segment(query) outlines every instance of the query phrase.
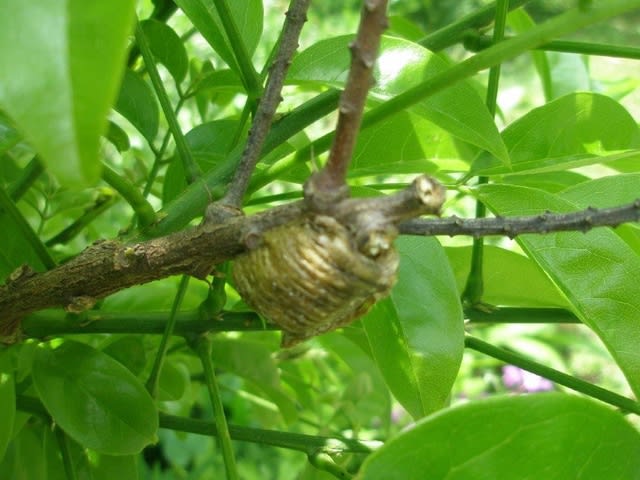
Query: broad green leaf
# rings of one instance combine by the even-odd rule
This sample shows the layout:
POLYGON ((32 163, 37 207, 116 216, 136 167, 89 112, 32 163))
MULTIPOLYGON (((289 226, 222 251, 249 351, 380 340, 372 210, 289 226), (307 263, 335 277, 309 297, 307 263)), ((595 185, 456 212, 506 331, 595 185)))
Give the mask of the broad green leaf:
POLYGON ((6 0, 0 3, 0 44, 3 54, 0 58, 0 107, 6 111, 52 172, 62 184, 81 185, 92 184, 99 178, 101 167, 98 157, 100 136, 106 131, 107 115, 115 97, 123 68, 127 43, 133 23, 135 2, 131 0, 117 0, 106 2, 86 2, 82 0, 53 1, 45 0, 24 1, 18 0, 6 0))
POLYGON ((0 461, 2 460, 12 435, 16 409, 15 400, 15 388, 14 371, 12 357, 9 351, 0 352, 0 413, 0 451, 0 461))
POLYGON ((220 368, 243 378, 259 389, 272 401, 277 405, 283 417, 287 423, 293 422, 297 416, 295 405, 293 401, 282 388, 279 372, 271 351, 263 343, 242 339, 236 339, 214 338, 212 342, 212 356, 215 368, 220 368))
MULTIPOLYGON (((506 164, 509 162, 508 154, 490 114, 477 92, 467 82, 460 82, 413 106, 409 111, 419 114, 456 137, 490 152, 506 164)), ((383 37, 379 56, 374 73, 376 82, 370 92, 373 98, 380 100, 386 100, 403 92, 430 77, 447 69, 449 65, 446 61, 417 44, 399 38, 383 37)), ((350 61, 350 55, 347 46, 353 36, 341 36, 321 41, 302 52, 293 60, 287 79, 288 83, 297 84, 319 84, 342 88, 346 79, 350 61)))
MULTIPOLYGON (((195 160, 203 172, 210 170, 221 163, 227 156, 232 146, 233 138, 237 134, 238 122, 231 120, 219 120, 200 124, 185 135, 185 140, 195 160)), ((168 203, 176 197, 186 188, 187 184, 182 163, 178 157, 174 156, 167 170, 163 193, 163 203, 168 203)))
POLYGON ((443 407, 456 377, 463 353, 463 314, 454 278, 443 249, 435 239, 421 237, 401 237, 396 243, 401 256, 398 280, 389 297, 377 303, 370 313, 362 319, 374 358, 394 396, 414 418, 420 418, 443 407))
POLYGON ((442 170, 465 171, 469 166, 460 159, 452 138, 447 132, 421 116, 407 112, 402 112, 360 132, 349 170, 349 177, 370 176, 385 174, 416 173, 427 173, 442 170))
MULTIPOLYGON (((233 53, 234 49, 226 36, 224 28, 218 15, 213 0, 177 0, 176 3, 189 18, 197 30, 206 40, 216 53, 225 61, 228 66, 237 71, 238 67, 233 53)), ((252 55, 258 44, 262 33, 263 23, 263 5, 261 0, 249 0, 241 2, 227 2, 241 37, 244 41, 247 52, 252 55)))
POLYGON ((184 395, 190 380, 189 372, 185 365, 180 362, 175 361, 170 357, 163 363, 158 383, 158 400, 163 401, 176 401, 181 399, 184 395))
POLYGON ((584 182, 566 189, 559 194, 562 198, 572 203, 581 208, 593 207, 600 208, 608 208, 622 205, 633 202, 640 197, 640 173, 631 173, 629 174, 613 175, 584 182))
POLYGON ((8 151, 16 145, 22 141, 22 137, 10 120, 6 118, 2 111, 0 111, 0 156, 4 155, 8 151))
MULTIPOLYGON (((136 462, 137 456, 131 455, 121 455, 115 456, 98 454, 97 452, 84 448, 72 439, 68 439, 68 443, 70 459, 78 479, 87 480, 110 480, 117 479, 136 480, 138 476, 136 462)), ((60 452, 59 443, 51 429, 47 429, 43 432, 46 467, 47 471, 47 480, 68 480, 60 452)))
POLYGON ((20 480, 46 479, 46 464, 42 438, 43 432, 43 428, 42 424, 27 424, 13 440, 9 445, 4 458, 0 463, 0 473, 3 479, 20 480))
POLYGON ((526 174, 509 175, 504 178, 504 183, 512 184, 531 187, 547 191, 551 193, 556 193, 585 181, 589 178, 574 171, 555 171, 553 172, 545 172, 526 174))
MULTIPOLYGON (((492 305, 542 307, 567 307, 567 302, 558 290, 535 262, 520 254, 487 244, 484 248, 483 258, 484 284, 483 301, 492 305)), ((451 247, 445 249, 455 275, 459 292, 463 291, 469 272, 472 246, 466 247, 451 247)))
POLYGON ((175 31, 165 23, 150 19, 140 23, 155 60, 165 66, 178 85, 185 78, 188 68, 188 57, 183 43, 175 31))
POLYGON ((587 93, 576 93, 562 97, 532 110, 501 132, 511 158, 511 168, 505 167, 502 162, 488 153, 481 154, 474 162, 470 175, 489 175, 519 172, 562 171, 573 167, 640 156, 640 129, 631 115, 619 103, 608 97, 599 94, 587 93))
MULTIPOLYGON (((635 279, 640 278, 640 257, 610 229, 600 228, 586 233, 576 232, 567 232, 542 235, 521 235, 517 240, 528 256, 540 265, 567 298, 577 316, 599 336, 623 372, 636 395, 640 395, 640 352, 636 347, 640 342, 640 300, 635 279)), ((530 215, 546 211, 565 212, 579 209, 576 205, 546 192, 529 188, 494 184, 481 187, 478 192, 479 198, 494 212, 501 215, 530 215)))
POLYGON ((634 480, 640 478, 640 435, 619 413, 591 400, 564 394, 552 393, 524 396, 496 397, 465 404, 426 418, 410 430, 401 434, 366 459, 356 479, 361 480, 489 480, 511 480, 534 479, 557 480, 579 479, 584 480, 634 480))
POLYGON ((116 360, 137 376, 143 371, 146 363, 146 356, 144 343, 142 337, 138 335, 128 335, 116 339, 101 350, 116 360))
POLYGON ((237 73, 229 69, 222 69, 209 72, 197 80, 191 90, 191 94, 196 93, 202 93, 206 92, 211 93, 218 93, 222 92, 227 93, 233 93, 233 94, 242 92, 243 88, 241 80, 237 73))
MULTIPOLYGON (((581 208, 595 207, 600 208, 607 208, 619 206, 633 202, 640 197, 640 174, 634 173, 632 174, 613 175, 592 180, 566 189, 560 195, 563 199, 567 200, 581 208)), ((640 255, 640 225, 636 222, 619 225, 614 231, 633 249, 640 255)))
POLYGON ((109 140, 120 153, 129 149, 131 145, 130 144, 129 138, 125 131, 119 126, 113 122, 109 121, 108 128, 105 136, 107 140, 109 140))
POLYGON ((138 455, 104 455, 91 450, 86 451, 82 449, 76 444, 76 448, 73 450, 77 473, 80 478, 91 480, 112 480, 117 479, 136 480, 138 477, 137 463, 138 455))
POLYGON ((145 446, 154 441, 158 426, 158 418, 153 400, 138 379, 127 369, 108 355, 81 343, 67 341, 55 350, 46 345, 37 351, 33 366, 33 381, 40 398, 56 423, 81 445, 105 454, 124 455, 139 453, 145 446))
POLYGON ((126 70, 122 82, 119 95, 115 104, 114 108, 134 126, 145 138, 151 144, 158 133, 159 123, 159 110, 156 98, 150 86, 136 73, 130 70, 126 70))
POLYGON ((24 263, 37 271, 46 269, 40 257, 36 252, 31 243, 26 239, 22 229, 18 225, 6 212, 0 210, 0 223, 3 233, 0 237, 0 281, 2 281, 24 263))

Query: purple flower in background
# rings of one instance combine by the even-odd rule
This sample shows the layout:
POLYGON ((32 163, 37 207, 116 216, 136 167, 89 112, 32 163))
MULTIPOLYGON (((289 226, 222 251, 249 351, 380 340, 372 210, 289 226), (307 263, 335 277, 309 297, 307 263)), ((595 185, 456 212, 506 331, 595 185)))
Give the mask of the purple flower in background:
POLYGON ((503 382, 506 387, 512 390, 523 392, 535 392, 548 391, 553 389, 553 383, 549 380, 515 366, 511 365, 506 365, 502 368, 503 378, 503 382))

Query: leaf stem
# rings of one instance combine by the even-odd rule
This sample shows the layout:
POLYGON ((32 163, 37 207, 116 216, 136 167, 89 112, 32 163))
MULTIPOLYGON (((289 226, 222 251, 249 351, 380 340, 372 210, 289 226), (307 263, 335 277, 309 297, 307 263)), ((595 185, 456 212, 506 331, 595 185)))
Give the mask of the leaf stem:
POLYGON ((44 172, 45 168, 38 156, 34 156, 25 167, 20 178, 10 185, 7 192, 10 198, 16 203, 32 185, 39 176, 44 172))
POLYGON ((25 241, 31 248, 45 268, 49 270, 56 267, 56 263, 49 253, 47 249, 31 226, 27 221, 4 189, 0 187, 0 208, 14 223, 25 241))
POLYGON ((549 324, 567 323, 574 324, 583 324, 573 313, 566 309, 549 307, 539 308, 507 307, 502 307, 490 311, 486 311, 476 308, 468 308, 464 310, 465 318, 469 320, 472 324, 489 324, 502 323, 517 324, 515 323, 528 324, 534 323, 549 324))
MULTIPOLYGON (((590 43, 577 41, 555 40, 543 44, 535 48, 540 50, 589 55, 596 56, 604 56, 618 58, 624 58, 637 60, 640 59, 640 48, 628 46, 597 43, 590 43)), ((465 48, 472 51, 479 51, 490 47, 494 43, 491 38, 482 35, 470 34, 465 38, 465 48)))
MULTIPOLYGON (((93 334, 100 333, 123 334, 163 334, 166 329, 171 312, 118 312, 88 311, 78 315, 70 315, 61 310, 44 310, 35 313, 24 319, 22 326, 23 335, 38 338, 67 334, 93 334)), ((176 313, 173 334, 178 335, 200 334, 209 331, 262 331, 276 328, 269 324, 265 326, 258 316, 251 312, 223 312, 220 316, 210 317, 203 316, 201 310, 190 310, 176 313)))
POLYGON ((183 275, 180 282, 177 293, 174 299, 169 317, 165 327, 151 371, 151 372, 146 384, 147 389, 154 398, 157 392, 159 377, 167 351, 169 338, 173 335, 176 323, 177 315, 185 295, 190 278, 189 276, 183 275))
MULTIPOLYGON (((284 80, 293 56, 298 47, 298 40, 303 26, 306 21, 306 13, 309 6, 310 0, 292 0, 284 22, 281 40, 269 74, 264 92, 257 109, 247 142, 237 169, 227 192, 221 203, 240 209, 242 205, 244 196, 252 174, 258 161, 275 113, 278 106, 282 99, 281 93, 284 84, 284 80)), ((223 4, 223 0, 217 0, 223 4)))
POLYGON ((252 63, 243 38, 239 31, 226 0, 213 0, 214 3, 230 45, 232 49, 242 77, 242 79, 250 99, 256 99, 260 96, 262 91, 260 78, 252 63))
MULTIPOLYGON (((465 287, 462 294, 463 302, 471 305, 480 303, 484 290, 483 268, 484 246, 484 241, 482 237, 473 238, 472 254, 471 259, 470 270, 465 287)), ((499 63, 490 68, 485 102, 490 114, 494 119, 497 109, 497 98, 500 78, 501 64, 499 63)), ((496 2, 495 19, 492 41, 495 45, 503 40, 509 4, 509 0, 499 0, 496 2)), ((482 218, 486 216, 486 207, 481 201, 477 199, 475 213, 476 218, 482 218)), ((489 179, 482 176, 477 179, 479 185, 488 183, 489 179)))
POLYGON ((554 369, 533 361, 520 354, 504 349, 496 347, 488 343, 474 337, 467 335, 465 338, 465 347, 475 350, 502 361, 506 363, 511 364, 548 379, 556 383, 609 404, 620 408, 625 411, 634 413, 640 416, 640 404, 626 397, 554 369))
POLYGON ((180 127, 172 106, 156 66, 154 58, 145 36, 142 28, 139 22, 136 22, 135 35, 135 39, 145 63, 152 84, 175 142, 178 155, 182 161, 185 173, 188 183, 192 183, 199 178, 201 173, 199 168, 192 156, 180 127))
POLYGON ((54 429, 56 438, 63 462, 65 472, 67 480, 77 480, 78 477, 76 472, 74 463, 71 454, 69 446, 69 439, 67 435, 60 427, 56 426, 54 429))
MULTIPOLYGON (((382 442, 332 437, 315 436, 296 433, 229 425, 230 436, 233 440, 242 441, 301 451, 308 454, 320 450, 329 453, 354 453, 367 454, 380 448, 383 444, 382 442)), ((216 425, 211 422, 159 413, 160 427, 175 430, 211 436, 218 436, 216 425)))
POLYGON ((226 471, 227 480, 236 480, 239 478, 234 454, 223 405, 214 370, 211 356, 212 350, 211 339, 206 334, 200 336, 196 341, 195 349, 200 359, 203 369, 206 384, 213 409, 217 435, 221 445, 226 471))
MULTIPOLYGON (((469 31, 479 29, 484 27, 491 23, 496 17, 496 1, 471 13, 455 22, 432 33, 417 42, 431 51, 438 51, 459 42, 468 35, 469 31)), ((508 4, 508 10, 513 10, 527 3, 530 0, 511 0, 508 4)))
POLYGON ((132 208, 137 215, 140 225, 144 227, 151 225, 156 221, 156 213, 151 205, 137 187, 116 172, 107 164, 103 163, 102 168, 102 179, 122 196, 132 208))

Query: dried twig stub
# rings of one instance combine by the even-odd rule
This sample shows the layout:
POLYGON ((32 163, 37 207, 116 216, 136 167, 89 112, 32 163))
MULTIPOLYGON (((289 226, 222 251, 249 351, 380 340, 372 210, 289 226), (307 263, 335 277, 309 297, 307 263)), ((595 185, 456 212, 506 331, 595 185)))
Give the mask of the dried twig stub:
POLYGON ((377 256, 371 257, 361 253, 347 228, 331 217, 320 215, 309 215, 299 220, 266 232, 261 246, 237 258, 234 263, 233 274, 236 287, 245 301, 253 308, 283 329, 282 346, 288 347, 310 337, 332 330, 349 323, 366 312, 379 299, 387 295, 395 281, 399 257, 392 246, 393 237, 386 240, 387 249, 376 251, 377 256))

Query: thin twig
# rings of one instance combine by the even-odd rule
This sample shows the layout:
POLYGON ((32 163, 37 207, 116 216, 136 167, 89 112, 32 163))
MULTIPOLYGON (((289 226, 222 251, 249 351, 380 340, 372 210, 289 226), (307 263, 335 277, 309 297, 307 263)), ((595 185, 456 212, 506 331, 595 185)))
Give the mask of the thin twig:
MULTIPOLYGON (((554 51, 566 53, 574 53, 595 56, 602 56, 640 60, 640 48, 631 46, 574 41, 560 40, 555 40, 538 46, 536 49, 547 51, 554 51)), ((490 37, 477 34, 469 34, 465 39, 464 45, 466 49, 474 52, 483 50, 492 46, 494 42, 490 37)))
POLYGON ((149 377, 146 383, 146 387, 150 394, 155 397, 157 392, 160 375, 168 349, 168 342, 173 333, 175 327, 177 314, 180 308, 186 292, 190 277, 185 275, 181 279, 176 295, 174 299, 169 317, 164 329, 163 335, 160 342, 149 377))
POLYGON ((373 70, 378 53, 382 33, 387 26, 386 8, 387 0, 364 0, 360 23, 356 37, 350 46, 352 59, 348 78, 339 105, 339 115, 334 138, 327 163, 323 170, 312 176, 305 185, 305 198, 316 210, 323 210, 335 202, 348 196, 348 188, 346 184, 346 175, 361 123, 368 92, 373 83, 373 70))
POLYGON ((139 22, 137 21, 135 31, 135 39, 144 60, 147 71, 157 97, 162 109, 175 142, 177 152, 182 162, 188 183, 194 182, 201 174, 199 167, 192 156, 180 127, 176 116, 156 66, 154 58, 145 36, 144 32, 139 22))
MULTIPOLYGON (((277 431, 229 425, 229 431, 232 439, 242 441, 301 451, 306 453, 319 450, 334 454, 347 453, 359 453, 368 454, 382 446, 382 442, 377 441, 315 436, 290 432, 277 431)), ((219 436, 214 423, 210 422, 160 413, 160 427, 180 431, 210 436, 219 436)))
MULTIPOLYGON (((484 244, 482 238, 474 238, 473 243, 469 274, 462 294, 462 298, 465 303, 474 304, 480 303, 484 289, 483 261, 484 253, 484 244)), ((492 117, 495 118, 497 107, 497 100, 501 69, 501 64, 499 63, 491 67, 487 84, 486 101, 487 108, 492 117)), ((503 40, 506 25, 506 21, 509 5, 509 0, 497 0, 495 10, 495 21, 493 35, 493 42, 497 43, 503 40)), ((486 217, 486 205, 478 199, 476 199, 476 209, 475 214, 476 218, 481 218, 486 217)), ((487 184, 490 178, 484 176, 480 176, 477 181, 478 185, 487 184)))
POLYGON ((213 0, 217 12, 219 16, 242 77, 243 82, 251 101, 259 95, 261 88, 260 79, 252 64, 250 56, 243 38, 234 19, 229 6, 226 0, 213 0))
POLYGON ((454 216, 440 219, 413 219, 400 224, 400 234, 432 236, 439 235, 455 236, 462 235, 477 237, 496 235, 512 238, 518 235, 530 233, 544 234, 565 231, 580 231, 585 232, 596 227, 605 226, 614 227, 626 222, 636 222, 640 220, 640 198, 632 203, 621 206, 603 209, 589 208, 576 212, 556 214, 548 212, 539 215, 489 218, 465 219, 454 216))
POLYGON ((293 0, 286 15, 281 41, 274 62, 270 68, 270 72, 264 92, 257 109, 246 146, 243 152, 242 158, 227 192, 221 203, 239 209, 242 205, 242 201, 251 177, 259 158, 265 140, 277 108, 282 99, 281 93, 286 75, 293 55, 298 47, 298 40, 303 26, 306 21, 306 13, 309 6, 310 0, 293 0))
POLYGON ((210 338, 206 335, 202 335, 196 340, 195 349, 200 359, 203 369, 205 380, 214 414, 217 435, 220 442, 224 461, 227 480, 237 480, 239 477, 235 457, 220 391, 218 385, 211 356, 212 354, 212 346, 210 338))
MULTIPOLYGON (((495 19, 496 6, 496 2, 481 8, 451 24, 439 29, 418 41, 418 43, 432 51, 438 51, 455 44, 463 40, 469 31, 480 29, 489 25, 495 19)), ((514 10, 531 0, 511 0, 509 3, 509 10, 514 10)))
POLYGON ((152 206, 142 193, 138 189, 138 188, 127 179, 121 176, 105 163, 102 164, 102 180, 119 193, 127 202, 131 206, 138 218, 139 222, 142 227, 148 226, 152 224, 156 221, 156 215, 152 206))
POLYGON ((531 360, 518 353, 497 347, 472 336, 467 335, 465 338, 465 347, 475 350, 502 361, 506 363, 514 365, 578 392, 583 393, 591 397, 620 408, 628 412, 632 412, 640 415, 640 404, 633 400, 603 388, 554 369, 531 360))

